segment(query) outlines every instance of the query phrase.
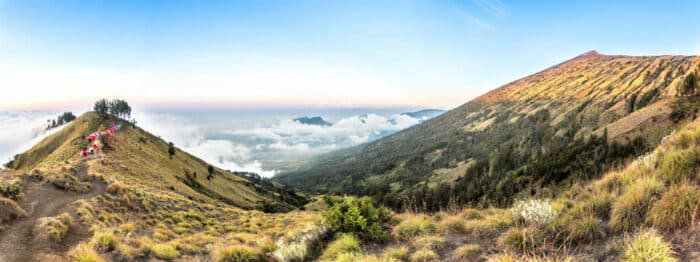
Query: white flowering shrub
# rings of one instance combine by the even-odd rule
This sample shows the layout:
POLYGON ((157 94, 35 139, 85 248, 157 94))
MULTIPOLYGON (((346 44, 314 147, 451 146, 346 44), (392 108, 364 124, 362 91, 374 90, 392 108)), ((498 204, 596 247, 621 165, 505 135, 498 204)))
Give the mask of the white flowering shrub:
POLYGON ((551 206, 550 204, 544 201, 540 200, 529 200, 525 201, 519 200, 518 199, 511 209, 512 214, 517 218, 523 220, 526 224, 530 225, 534 225, 545 226, 551 223, 557 215, 555 210, 551 206))

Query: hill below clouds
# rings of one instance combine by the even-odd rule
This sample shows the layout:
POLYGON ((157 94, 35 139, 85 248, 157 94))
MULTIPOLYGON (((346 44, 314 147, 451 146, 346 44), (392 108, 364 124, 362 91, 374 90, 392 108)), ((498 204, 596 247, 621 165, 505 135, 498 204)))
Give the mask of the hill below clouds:
POLYGON ((679 119, 669 120, 686 76, 699 68, 700 58, 689 56, 654 56, 642 57, 601 55, 597 53, 588 53, 500 87, 435 118, 379 140, 320 156, 314 161, 294 171, 283 173, 275 177, 277 181, 307 190, 321 192, 370 195, 397 208, 403 204, 402 199, 413 197, 427 201, 429 206, 436 209, 447 204, 450 199, 465 203, 507 204, 520 192, 534 192, 566 180, 587 179, 598 176, 605 170, 647 150, 657 144, 662 137, 676 127, 679 119))

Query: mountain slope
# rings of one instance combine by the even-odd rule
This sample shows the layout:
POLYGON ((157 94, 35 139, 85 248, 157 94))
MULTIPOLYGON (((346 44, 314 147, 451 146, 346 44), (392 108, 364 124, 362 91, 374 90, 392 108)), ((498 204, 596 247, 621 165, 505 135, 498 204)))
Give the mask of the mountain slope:
POLYGON ((406 203, 400 199, 422 199, 433 207, 443 206, 450 201, 507 204, 517 192, 537 190, 567 179, 585 179, 599 175, 606 169, 650 149, 677 124, 668 119, 687 73, 698 69, 700 58, 684 56, 634 57, 601 55, 595 52, 590 52, 540 72, 505 85, 435 118, 393 135, 374 142, 334 152, 320 157, 307 166, 275 177, 277 181, 300 188, 322 192, 368 194, 396 207, 406 203))
MULTIPOLYGON (((262 184, 215 167, 213 180, 207 179, 208 164, 200 159, 178 149, 171 160, 168 154, 168 143, 140 128, 127 125, 113 136, 103 141, 111 148, 105 152, 110 157, 98 163, 93 161, 88 163, 92 171, 119 181, 148 188, 163 190, 171 190, 190 198, 208 202, 219 200, 241 208, 252 209, 289 210, 304 203, 303 197, 267 182, 262 184)), ((97 130, 103 130, 116 119, 90 112, 80 117, 59 131, 46 138, 27 151, 16 156, 15 160, 9 163, 8 167, 24 172, 39 170, 43 172, 57 172, 56 169, 79 160, 78 155, 87 143, 84 138, 97 130)))

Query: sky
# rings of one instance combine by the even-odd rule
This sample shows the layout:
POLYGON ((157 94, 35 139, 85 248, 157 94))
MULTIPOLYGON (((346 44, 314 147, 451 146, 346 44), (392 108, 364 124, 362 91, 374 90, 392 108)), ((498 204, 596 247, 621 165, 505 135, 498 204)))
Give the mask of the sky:
POLYGON ((650 55, 698 55, 700 51, 700 1, 508 1, 504 0, 418 1, 405 0, 385 1, 284 0, 226 1, 166 0, 136 1, 67 0, 0 0, 0 91, 0 109, 53 109, 86 105, 101 97, 120 98, 149 106, 290 107, 426 107, 451 108, 487 91, 590 50, 596 50, 604 54, 650 55))

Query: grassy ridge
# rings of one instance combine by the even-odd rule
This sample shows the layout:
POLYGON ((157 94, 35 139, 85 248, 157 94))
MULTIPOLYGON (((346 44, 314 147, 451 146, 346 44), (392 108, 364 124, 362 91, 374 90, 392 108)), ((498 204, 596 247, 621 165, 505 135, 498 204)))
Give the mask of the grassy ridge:
POLYGON ((520 192, 536 192, 566 180, 588 179, 599 176, 606 170, 654 147, 663 136, 679 125, 668 119, 671 112, 669 105, 674 103, 684 80, 689 73, 700 68, 700 58, 684 56, 639 57, 592 55, 577 58, 508 84, 431 120, 377 141, 323 155, 304 167, 280 174, 274 178, 285 184, 316 192, 345 193, 371 196, 394 207, 400 207, 406 202, 401 199, 422 198, 429 194, 428 206, 438 208, 453 200, 464 203, 497 204, 506 205, 520 192))

